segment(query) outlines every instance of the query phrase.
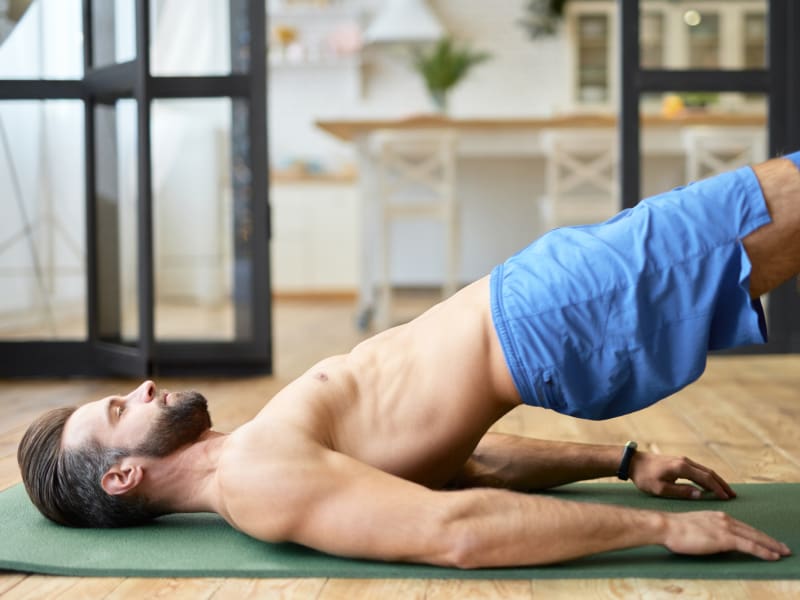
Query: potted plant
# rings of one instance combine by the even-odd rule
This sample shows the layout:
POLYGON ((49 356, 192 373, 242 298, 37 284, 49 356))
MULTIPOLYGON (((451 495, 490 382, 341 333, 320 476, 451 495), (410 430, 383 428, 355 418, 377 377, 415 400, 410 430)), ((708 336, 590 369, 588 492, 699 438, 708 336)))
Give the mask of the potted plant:
POLYGON ((462 80, 474 66, 490 59, 490 55, 485 52, 473 50, 467 44, 459 44, 449 37, 444 37, 431 47, 425 49, 419 48, 414 51, 412 57, 412 64, 423 78, 429 93, 436 107, 442 112, 446 112, 448 94, 457 83, 462 80))
POLYGON ((567 0, 527 0, 525 8, 525 16, 519 20, 519 24, 526 30, 532 39, 554 35, 562 18, 567 0))

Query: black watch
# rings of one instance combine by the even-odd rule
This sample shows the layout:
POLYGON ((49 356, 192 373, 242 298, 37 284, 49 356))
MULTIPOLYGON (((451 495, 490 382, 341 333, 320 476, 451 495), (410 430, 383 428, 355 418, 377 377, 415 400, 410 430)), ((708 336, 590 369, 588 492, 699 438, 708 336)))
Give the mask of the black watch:
POLYGON ((632 458, 636 451, 638 446, 635 441, 628 441, 625 445, 623 455, 620 464, 616 473, 617 477, 621 480, 629 480, 629 469, 632 458))

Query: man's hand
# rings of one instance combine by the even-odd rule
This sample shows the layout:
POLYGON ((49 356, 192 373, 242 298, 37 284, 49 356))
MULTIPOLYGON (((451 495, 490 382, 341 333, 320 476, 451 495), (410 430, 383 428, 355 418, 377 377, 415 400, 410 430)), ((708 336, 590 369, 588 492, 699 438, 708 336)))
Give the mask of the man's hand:
POLYGON ((704 490, 711 492, 719 499, 730 499, 737 496, 726 481, 711 469, 697 463, 686 457, 665 456, 643 452, 636 452, 633 457, 630 469, 630 478, 638 489, 650 494, 663 497, 689 499, 699 499, 702 494, 701 489, 688 483, 677 483, 677 479, 685 479, 691 481, 704 490))
POLYGON ((680 554, 702 555, 722 552, 735 551, 753 555, 764 560, 777 560, 792 553, 790 549, 784 544, 742 522, 735 519, 723 512, 709 511, 667 514, 666 530, 663 545, 671 551, 680 554))

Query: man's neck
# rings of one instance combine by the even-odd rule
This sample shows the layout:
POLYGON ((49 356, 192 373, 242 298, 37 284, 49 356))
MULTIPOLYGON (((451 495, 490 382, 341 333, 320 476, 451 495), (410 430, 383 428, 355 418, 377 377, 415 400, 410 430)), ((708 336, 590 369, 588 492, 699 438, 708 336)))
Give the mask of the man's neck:
POLYGON ((152 503, 164 507, 169 513, 190 512, 220 512, 222 507, 217 480, 217 471, 222 448, 229 435, 209 430, 201 436, 198 441, 181 449, 166 457, 154 460, 146 469, 145 482, 142 492, 152 503))

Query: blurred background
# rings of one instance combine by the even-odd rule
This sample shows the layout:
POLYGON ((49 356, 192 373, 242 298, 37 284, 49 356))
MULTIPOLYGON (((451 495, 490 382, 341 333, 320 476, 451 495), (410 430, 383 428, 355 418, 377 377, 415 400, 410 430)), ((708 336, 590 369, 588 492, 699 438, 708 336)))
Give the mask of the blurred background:
POLYGON ((658 91, 643 89, 625 109, 639 129, 635 165, 640 198, 766 157, 770 152, 769 130, 782 128, 777 112, 768 120, 771 95, 786 93, 768 80, 769 0, 640 0, 637 30, 623 31, 621 4, 613 0, 510 0, 488 4, 477 0, 159 0, 0 0, 0 348, 20 372, 102 372, 130 374, 208 369, 230 372, 271 370, 273 302, 307 300, 345 304, 354 330, 365 334, 413 317, 424 307, 489 272, 494 265, 553 227, 603 220, 632 202, 620 187, 624 158, 618 143, 623 116, 623 42, 634 35, 641 70, 667 74, 658 91), (689 74, 685 90, 669 72, 708 74, 708 92, 689 74), (741 90, 722 82, 725 73, 740 73, 741 90))

